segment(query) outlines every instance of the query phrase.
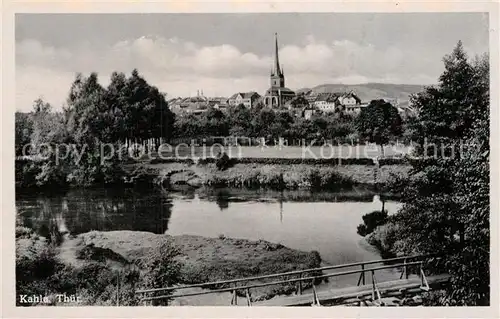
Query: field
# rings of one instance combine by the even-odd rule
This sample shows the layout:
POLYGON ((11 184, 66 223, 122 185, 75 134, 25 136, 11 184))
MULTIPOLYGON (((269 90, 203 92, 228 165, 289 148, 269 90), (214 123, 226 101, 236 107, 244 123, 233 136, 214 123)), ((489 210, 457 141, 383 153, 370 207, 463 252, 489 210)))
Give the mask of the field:
MULTIPOLYGON (((374 144, 352 146, 348 145, 303 147, 297 146, 290 147, 284 146, 267 146, 263 147, 259 146, 224 146, 220 145, 206 146, 189 146, 185 144, 178 144, 180 145, 169 147, 164 147, 160 149, 161 157, 166 158, 172 157, 181 158, 192 158, 199 157, 203 158, 216 156, 223 151, 233 158, 327 158, 375 158, 381 155, 380 147, 374 144)), ((410 152, 410 147, 407 146, 401 145, 389 145, 384 147, 384 152, 386 157, 399 157, 410 152)), ((155 153, 151 153, 151 159, 160 157, 155 153)))

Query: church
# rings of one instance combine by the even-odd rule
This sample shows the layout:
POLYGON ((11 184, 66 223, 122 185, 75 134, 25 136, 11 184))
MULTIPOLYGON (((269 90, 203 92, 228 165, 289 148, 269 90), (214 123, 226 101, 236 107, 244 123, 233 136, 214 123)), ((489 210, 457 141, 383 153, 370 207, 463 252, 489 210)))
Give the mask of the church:
POLYGON ((275 108, 284 106, 290 102, 295 96, 295 92, 294 92, 285 86, 285 79, 283 69, 280 67, 278 51, 278 42, 277 33, 275 33, 275 42, 274 61, 270 76, 270 88, 266 92, 263 98, 264 105, 268 107, 275 108))

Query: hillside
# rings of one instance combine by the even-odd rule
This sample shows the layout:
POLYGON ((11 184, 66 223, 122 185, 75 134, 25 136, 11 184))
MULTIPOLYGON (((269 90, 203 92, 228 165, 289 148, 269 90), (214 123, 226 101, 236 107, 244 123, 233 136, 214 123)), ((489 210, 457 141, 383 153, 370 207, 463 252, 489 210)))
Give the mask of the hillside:
MULTIPOLYGON (((356 84, 352 85, 340 84, 324 84, 311 88, 316 93, 326 93, 343 92, 353 90, 364 103, 374 99, 383 98, 396 98, 401 101, 405 101, 409 100, 409 95, 420 91, 425 87, 422 85, 396 84, 374 83, 368 83, 364 84, 356 84)), ((298 93, 309 90, 306 88, 297 90, 298 93)))

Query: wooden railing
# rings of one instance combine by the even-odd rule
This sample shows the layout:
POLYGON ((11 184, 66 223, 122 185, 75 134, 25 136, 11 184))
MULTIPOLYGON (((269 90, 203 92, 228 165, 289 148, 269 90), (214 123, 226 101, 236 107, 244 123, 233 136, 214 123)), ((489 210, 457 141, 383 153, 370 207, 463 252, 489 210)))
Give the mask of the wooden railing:
POLYGON ((309 269, 293 271, 268 275, 250 277, 219 281, 171 287, 137 290, 136 293, 142 296, 141 301, 146 303, 150 301, 200 295, 221 293, 228 292, 232 293, 231 305, 237 305, 237 292, 244 291, 248 307, 252 305, 250 289, 267 286, 293 283, 297 284, 296 291, 297 294, 303 294, 303 282, 310 282, 312 289, 314 298, 313 303, 316 303, 316 286, 315 282, 319 279, 323 279, 356 274, 360 274, 357 285, 366 285, 365 273, 370 272, 372 280, 373 298, 380 298, 380 293, 378 290, 375 272, 388 269, 402 268, 400 279, 404 277, 408 280, 412 266, 419 269, 416 273, 421 278, 421 288, 425 290, 428 286, 423 267, 425 259, 434 258, 436 255, 418 255, 414 256, 409 256, 353 263, 309 269), (168 293, 158 295, 159 292, 167 292, 183 290, 191 288, 212 288, 222 285, 232 285, 231 287, 206 290, 197 292, 179 293, 170 294, 168 293), (242 285, 238 285, 243 282, 249 282, 267 279, 271 279, 286 276, 297 276, 297 278, 292 278, 242 285), (327 270, 336 270, 350 267, 361 267, 361 269, 352 270, 322 274, 317 274, 327 270), (377 267, 368 268, 365 266, 381 263, 394 263, 377 267))

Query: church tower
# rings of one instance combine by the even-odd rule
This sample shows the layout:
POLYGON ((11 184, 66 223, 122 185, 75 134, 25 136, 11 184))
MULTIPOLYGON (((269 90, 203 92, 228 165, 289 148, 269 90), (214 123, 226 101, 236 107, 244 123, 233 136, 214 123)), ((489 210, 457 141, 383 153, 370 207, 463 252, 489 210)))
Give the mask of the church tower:
POLYGON ((284 88, 285 86, 285 81, 283 71, 279 64, 278 47, 278 42, 277 33, 275 33, 275 45, 274 60, 273 69, 272 69, 270 78, 271 82, 271 88, 284 88))

